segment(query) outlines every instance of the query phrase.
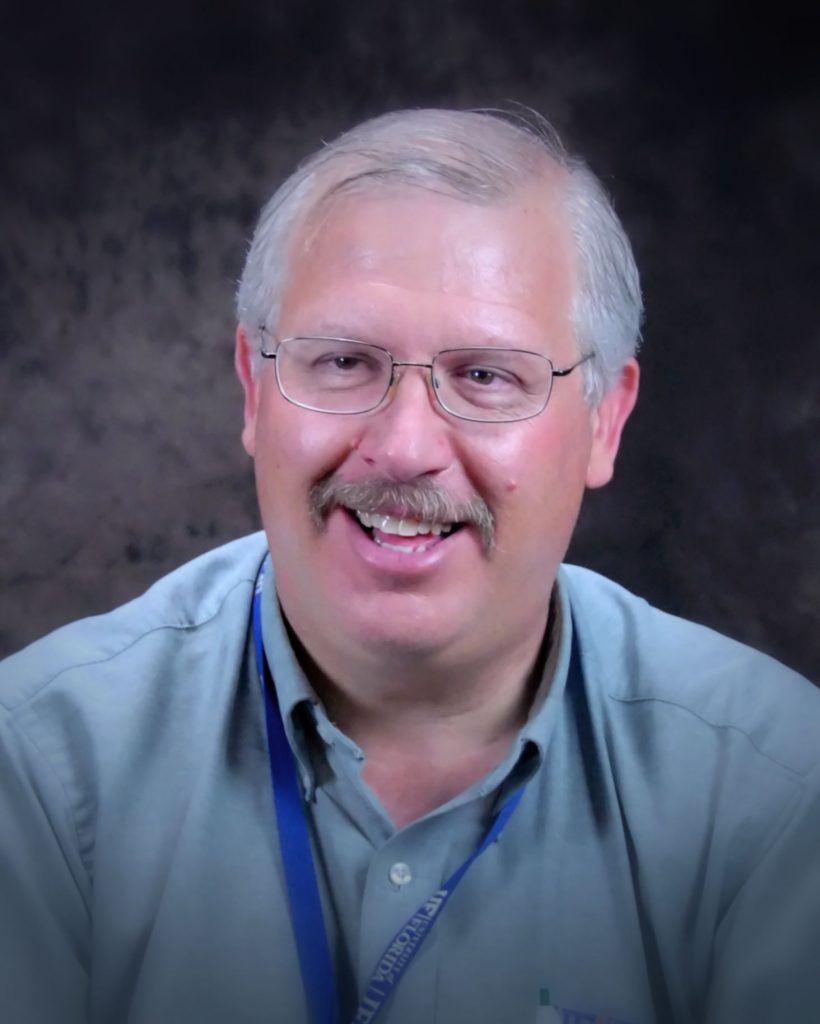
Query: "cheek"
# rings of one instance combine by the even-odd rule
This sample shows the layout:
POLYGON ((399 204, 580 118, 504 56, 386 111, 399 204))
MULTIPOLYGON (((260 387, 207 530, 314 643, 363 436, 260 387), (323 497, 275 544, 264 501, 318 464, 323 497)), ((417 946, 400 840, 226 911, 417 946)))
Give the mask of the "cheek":
POLYGON ((499 533, 515 530, 519 535, 517 543, 525 543, 526 537, 543 538, 545 532, 556 531, 563 533, 568 523, 573 522, 584 490, 586 469, 589 456, 589 437, 583 424, 559 424, 537 424, 534 428, 528 421, 520 426, 526 429, 499 440, 497 444, 484 449, 480 463, 483 479, 475 479, 479 488, 490 500, 495 494, 499 533))
POLYGON ((531 421, 525 421, 515 427, 508 427, 496 437, 474 447, 472 462, 492 489, 503 496, 523 495, 538 488, 540 481, 565 469, 567 464, 567 446, 564 438, 556 429, 548 430, 536 419, 531 421))
POLYGON ((294 407, 280 399, 258 421, 256 439, 256 471, 260 487, 273 499, 290 495, 295 491, 304 494, 318 480, 339 468, 358 447, 360 433, 353 422, 341 417, 327 416, 294 407))

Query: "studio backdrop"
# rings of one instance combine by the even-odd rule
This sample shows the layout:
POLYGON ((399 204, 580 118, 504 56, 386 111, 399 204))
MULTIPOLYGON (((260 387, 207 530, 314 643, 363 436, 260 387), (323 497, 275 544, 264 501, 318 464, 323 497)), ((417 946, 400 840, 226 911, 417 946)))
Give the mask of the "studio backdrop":
POLYGON ((820 375, 816 239, 820 225, 820 89, 812 25, 778 6, 760 23, 738 22, 719 4, 696 4, 664 14, 657 4, 487 3, 277 2, 210 5, 172 0, 125 14, 115 4, 5 9, 0 26, 0 83, 7 107, 1 122, 0 411, 0 655, 73 618, 101 612, 139 593, 160 575, 198 553, 259 527, 251 465, 240 444, 241 394, 232 369, 234 292, 258 209, 300 158, 363 117, 400 107, 528 105, 547 116, 604 181, 633 242, 645 289, 642 395, 626 433, 614 483, 589 495, 569 558, 605 573, 661 606, 761 648, 820 680, 820 477, 817 442, 820 375))

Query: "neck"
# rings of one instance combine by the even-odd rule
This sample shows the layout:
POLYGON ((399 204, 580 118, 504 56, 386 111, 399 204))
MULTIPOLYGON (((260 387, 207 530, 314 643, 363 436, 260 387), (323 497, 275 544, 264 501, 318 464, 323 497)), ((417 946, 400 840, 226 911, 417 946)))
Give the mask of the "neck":
POLYGON ((369 657, 358 648, 352 657, 339 657, 340 652, 309 652, 291 632, 291 639, 314 689, 323 701, 328 717, 362 749, 366 757, 364 776, 398 827, 436 808, 482 778, 506 757, 514 740, 527 719, 542 675, 552 629, 545 633, 546 609, 536 629, 511 640, 493 657, 485 651, 466 661, 403 652, 392 657, 369 657), (332 677, 326 668, 333 665, 332 677))
POLYGON ((437 745, 448 746, 463 736, 476 746, 493 741, 519 729, 526 719, 540 678, 548 644, 544 643, 547 614, 546 608, 536 627, 517 637, 506 637, 503 649, 493 652, 478 648, 471 657, 449 657, 443 652, 369 652, 365 650, 308 645, 289 627, 290 639, 309 680, 323 702, 329 717, 366 751, 369 742, 410 743, 416 743, 422 735, 428 738, 424 746, 437 745))
POLYGON ((341 728, 354 738, 366 755, 363 778, 379 799, 394 824, 402 827, 443 805, 483 778, 505 759, 530 710, 538 673, 534 668, 517 679, 515 685, 501 686, 485 692, 473 686, 447 701, 408 701, 388 709, 380 702, 374 706, 335 692, 328 709, 341 728))

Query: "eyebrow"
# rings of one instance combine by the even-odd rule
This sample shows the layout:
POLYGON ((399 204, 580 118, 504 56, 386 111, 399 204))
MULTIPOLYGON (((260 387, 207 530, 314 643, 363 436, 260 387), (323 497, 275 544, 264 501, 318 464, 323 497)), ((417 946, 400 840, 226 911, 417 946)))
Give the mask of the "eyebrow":
MULTIPOLYGON (((362 341, 378 345, 389 350, 391 346, 389 339, 355 327, 345 326, 342 321, 332 320, 320 320, 316 326, 307 331, 299 331, 294 336, 325 337, 362 341)), ((505 337, 483 334, 478 340, 451 338, 435 351, 443 351, 449 349, 474 348, 476 349, 487 348, 517 350, 532 350, 532 342, 515 341, 505 337)))
POLYGON ((350 329, 339 321, 319 321, 319 326, 307 333, 312 336, 323 336, 344 338, 348 338, 352 340, 366 340, 363 336, 367 336, 369 332, 363 331, 356 328, 350 329))

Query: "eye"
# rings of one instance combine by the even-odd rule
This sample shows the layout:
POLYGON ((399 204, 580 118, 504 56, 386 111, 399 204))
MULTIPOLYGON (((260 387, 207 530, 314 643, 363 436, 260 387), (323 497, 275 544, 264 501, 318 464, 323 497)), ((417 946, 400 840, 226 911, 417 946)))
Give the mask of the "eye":
POLYGON ((320 362, 329 363, 336 369, 343 370, 352 370, 363 364, 364 360, 360 357, 347 354, 337 354, 324 357, 320 362))
POLYGON ((496 371, 485 367, 472 367, 466 370, 464 375, 466 379, 473 383, 487 386, 496 382, 498 375, 496 371))
POLYGON ((344 387, 348 388, 365 386, 384 377, 385 367, 372 353, 365 351, 352 351, 344 347, 334 346, 315 353, 303 373, 319 386, 336 389, 344 387))
POLYGON ((334 372, 345 374, 360 371, 373 371, 379 369, 376 361, 366 354, 343 352, 336 351, 322 354, 313 361, 312 368, 317 371, 334 372))
POLYGON ((509 369, 505 367, 476 364, 465 364, 464 366, 451 370, 453 377, 461 381, 463 386, 474 386, 481 389, 495 389, 521 385, 514 373, 509 369))

